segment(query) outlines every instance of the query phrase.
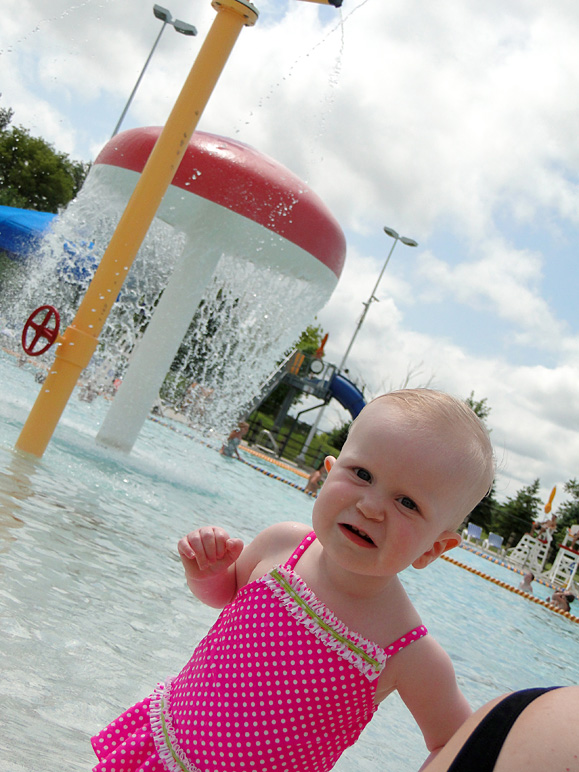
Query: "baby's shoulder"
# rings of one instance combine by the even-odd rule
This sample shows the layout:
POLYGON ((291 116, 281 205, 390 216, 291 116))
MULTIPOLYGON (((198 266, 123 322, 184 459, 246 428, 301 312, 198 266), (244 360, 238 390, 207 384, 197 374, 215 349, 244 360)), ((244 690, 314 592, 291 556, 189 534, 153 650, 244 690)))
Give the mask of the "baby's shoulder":
POLYGON ((302 523, 291 521, 284 521, 270 526, 262 531, 257 535, 252 543, 257 545, 259 549, 270 550, 276 552, 286 550, 293 551, 308 534, 313 530, 311 526, 302 523))
POLYGON ((288 521, 275 524, 261 531, 244 550, 238 562, 238 577, 240 586, 265 574, 275 566, 285 563, 294 550, 307 535, 312 531, 312 527, 301 523, 288 521))
POLYGON ((412 679, 435 680, 440 677, 444 678, 450 673, 455 673, 448 654, 432 635, 426 633, 409 645, 401 649, 387 662, 392 674, 397 680, 410 675, 412 679))
POLYGON ((377 692, 377 701, 381 701, 386 696, 396 689, 404 699, 406 694, 414 689, 422 689, 426 692, 430 692, 432 685, 455 681, 454 670, 450 658, 446 652, 430 634, 426 634, 411 644, 400 650, 388 660, 385 668, 381 675, 377 692))

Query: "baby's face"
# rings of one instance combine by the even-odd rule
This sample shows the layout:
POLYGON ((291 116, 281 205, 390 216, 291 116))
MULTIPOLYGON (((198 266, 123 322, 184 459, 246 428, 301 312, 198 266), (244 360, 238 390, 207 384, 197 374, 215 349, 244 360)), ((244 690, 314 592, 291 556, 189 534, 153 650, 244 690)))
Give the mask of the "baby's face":
POLYGON ((461 541, 453 532, 473 505, 472 480, 464 461, 464 447, 451 430, 441 431, 423 426, 397 405, 380 400, 366 407, 358 419, 339 457, 334 463, 314 505, 313 522, 316 533, 323 546, 335 550, 336 559, 345 561, 345 566, 364 574, 385 575, 397 573, 413 563, 420 568, 439 554, 441 550, 424 561, 423 556, 431 551, 439 539, 452 535, 450 547, 461 541))

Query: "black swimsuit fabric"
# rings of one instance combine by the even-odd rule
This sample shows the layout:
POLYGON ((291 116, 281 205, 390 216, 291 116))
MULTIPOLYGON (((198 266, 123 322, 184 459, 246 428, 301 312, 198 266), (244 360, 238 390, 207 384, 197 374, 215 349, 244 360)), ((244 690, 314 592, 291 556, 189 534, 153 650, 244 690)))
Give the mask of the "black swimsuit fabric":
POLYGON ((449 768, 448 772, 493 772, 498 757, 508 734, 516 720, 529 704, 545 693, 559 687, 535 688, 523 690, 510 694, 493 708, 478 725, 460 751, 449 768))

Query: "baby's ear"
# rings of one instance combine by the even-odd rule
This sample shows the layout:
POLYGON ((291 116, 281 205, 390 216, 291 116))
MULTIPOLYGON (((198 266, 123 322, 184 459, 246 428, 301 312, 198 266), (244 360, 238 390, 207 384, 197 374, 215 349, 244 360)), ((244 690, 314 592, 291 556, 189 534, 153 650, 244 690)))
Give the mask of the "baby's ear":
POLYGON ((336 461, 336 458, 332 456, 327 456, 324 461, 324 466, 326 470, 328 474, 336 461))
POLYGON ((424 568, 445 552, 458 546, 461 542, 461 537, 458 533, 451 531, 443 531, 429 550, 423 554, 412 563, 412 567, 419 569, 424 568))

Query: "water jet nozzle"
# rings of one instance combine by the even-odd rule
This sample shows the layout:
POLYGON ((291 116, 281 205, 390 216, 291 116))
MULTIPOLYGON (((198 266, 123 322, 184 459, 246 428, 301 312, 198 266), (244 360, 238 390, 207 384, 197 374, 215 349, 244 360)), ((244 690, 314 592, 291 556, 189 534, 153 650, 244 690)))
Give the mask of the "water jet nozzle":
POLYGON ((316 3, 331 5, 337 8, 341 7, 342 5, 343 0, 306 0, 304 1, 313 2, 318 2, 316 3))

